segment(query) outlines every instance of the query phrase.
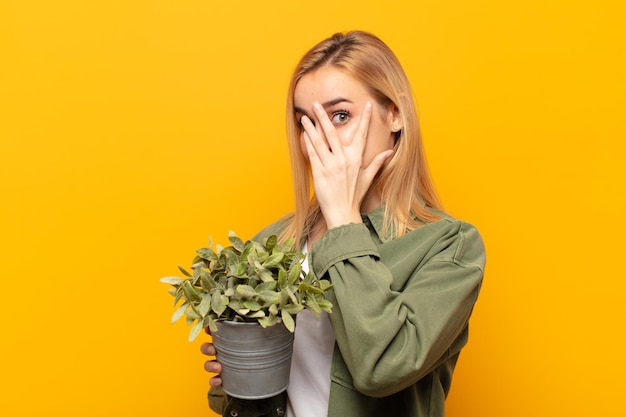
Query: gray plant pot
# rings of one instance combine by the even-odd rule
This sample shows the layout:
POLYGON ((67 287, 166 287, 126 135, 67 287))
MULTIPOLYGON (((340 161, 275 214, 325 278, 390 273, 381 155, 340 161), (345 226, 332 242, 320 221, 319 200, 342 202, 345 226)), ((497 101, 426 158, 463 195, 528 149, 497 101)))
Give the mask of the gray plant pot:
POLYGON ((216 359, 222 366, 221 378, 223 390, 230 396, 242 399, 260 399, 272 397, 286 390, 289 382, 289 376, 293 346, 294 335, 286 329, 284 325, 280 324, 264 328, 257 323, 221 321, 217 323, 218 331, 212 334, 213 343, 217 352, 216 359))

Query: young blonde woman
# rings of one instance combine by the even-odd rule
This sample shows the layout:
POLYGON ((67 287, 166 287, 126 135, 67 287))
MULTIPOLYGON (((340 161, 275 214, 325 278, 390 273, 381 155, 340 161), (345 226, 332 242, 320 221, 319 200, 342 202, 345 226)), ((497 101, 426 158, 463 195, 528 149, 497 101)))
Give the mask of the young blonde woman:
MULTIPOLYGON (((429 176, 409 81, 395 55, 383 42, 372 34, 356 31, 332 36, 312 48, 297 65, 290 86, 287 105, 288 135, 296 197, 296 212, 261 231, 256 240, 277 232, 284 239, 292 235, 308 253, 308 268, 321 278, 329 279, 334 285, 328 298, 334 303, 333 313, 318 319, 305 312, 299 314, 288 392, 267 400, 247 401, 230 398, 222 392, 220 375, 211 378, 210 407, 225 416, 351 417, 386 416, 419 417, 442 417, 455 365, 468 336, 468 321, 481 285, 485 261, 483 241, 475 228, 444 213, 429 176), (310 195, 312 177, 314 194, 310 195)), ((207 360, 205 370, 219 374, 221 368, 219 362, 207 360)), ((214 346, 207 342, 200 347, 205 355, 214 356, 214 346)))

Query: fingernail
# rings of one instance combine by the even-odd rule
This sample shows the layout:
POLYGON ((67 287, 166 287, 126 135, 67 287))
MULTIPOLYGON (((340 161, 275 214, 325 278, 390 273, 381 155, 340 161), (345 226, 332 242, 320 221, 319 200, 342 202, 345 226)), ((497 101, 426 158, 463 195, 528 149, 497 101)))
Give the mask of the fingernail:
POLYGON ((322 111, 323 109, 320 103, 316 102, 313 105, 314 109, 318 111, 322 111))
POLYGON ((305 114, 301 119, 301 124, 304 125, 308 123, 314 127, 315 127, 315 122, 307 116, 305 114))

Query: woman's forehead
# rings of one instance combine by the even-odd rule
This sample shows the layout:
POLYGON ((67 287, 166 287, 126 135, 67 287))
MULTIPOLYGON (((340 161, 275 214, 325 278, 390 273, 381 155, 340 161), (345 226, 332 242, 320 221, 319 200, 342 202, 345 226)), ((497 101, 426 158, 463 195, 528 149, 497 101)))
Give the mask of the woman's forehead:
POLYGON ((366 98, 370 95, 364 85, 353 77, 338 69, 331 67, 325 67, 310 72, 303 75, 295 86, 294 95, 294 105, 298 107, 311 104, 316 101, 321 103, 335 101, 339 98, 343 98, 343 100, 357 100, 362 98, 366 98))

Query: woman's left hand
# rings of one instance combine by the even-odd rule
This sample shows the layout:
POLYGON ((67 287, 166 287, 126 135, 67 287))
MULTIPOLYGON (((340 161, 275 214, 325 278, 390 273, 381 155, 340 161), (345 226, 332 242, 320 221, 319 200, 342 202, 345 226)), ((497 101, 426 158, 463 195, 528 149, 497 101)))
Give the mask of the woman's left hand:
POLYGON ((339 137, 335 128, 322 106, 318 103, 313 104, 314 110, 318 123, 316 127, 307 116, 303 116, 301 120, 303 128, 303 138, 311 165, 315 192, 328 229, 352 222, 361 223, 360 206, 372 183, 375 176, 385 161, 393 153, 392 149, 384 151, 373 157, 367 166, 363 166, 363 154, 365 149, 372 112, 372 104, 368 102, 365 106, 357 128, 353 136, 347 140, 339 137))

